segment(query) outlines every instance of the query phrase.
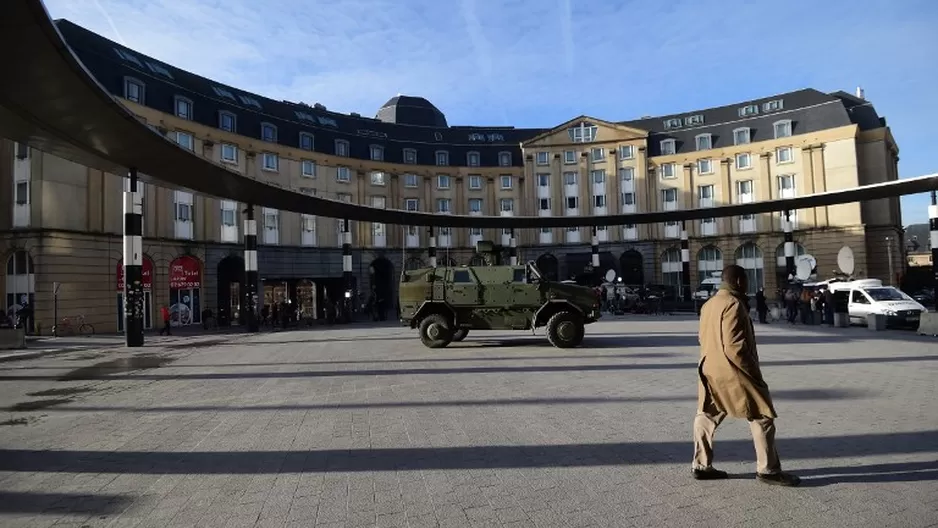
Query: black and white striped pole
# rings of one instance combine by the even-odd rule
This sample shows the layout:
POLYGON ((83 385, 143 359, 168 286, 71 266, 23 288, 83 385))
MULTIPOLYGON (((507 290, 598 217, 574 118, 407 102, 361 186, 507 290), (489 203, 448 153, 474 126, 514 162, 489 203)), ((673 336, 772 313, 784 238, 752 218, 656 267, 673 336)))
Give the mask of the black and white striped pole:
POLYGON ((258 269, 257 236, 257 225, 254 213, 254 206, 249 204, 245 207, 244 234, 244 255, 245 285, 243 297, 244 301, 245 324, 248 332, 254 333, 259 331, 258 307, 259 274, 258 269))
POLYGON ((437 267, 436 244, 436 239, 433 226, 428 227, 429 243, 428 250, 429 262, 429 266, 433 268, 437 267))
POLYGON ((518 264, 517 249, 517 243, 514 228, 511 228, 510 231, 509 256, 509 262, 511 266, 515 266, 518 264))
POLYGON ((682 279, 683 300, 687 302, 691 301, 691 288, 690 265, 690 260, 689 241, 686 226, 686 221, 682 221, 680 238, 681 242, 682 279))
POLYGON ((791 212, 786 209, 782 223, 784 234, 784 250, 786 274, 789 282, 794 280, 796 271, 795 262, 795 247, 793 239, 793 232, 791 218, 791 212))
MULTIPOLYGON (((932 189, 931 194, 931 204, 929 208, 930 236, 930 241, 932 262, 933 282, 933 288, 936 294, 938 294, 938 191, 932 189)), ((938 309, 938 295, 936 295, 935 308, 938 309)))
POLYGON ((124 232, 123 249, 125 341, 127 347, 140 347, 144 345, 143 320, 144 312, 142 225, 142 198, 138 192, 137 170, 131 167, 128 177, 128 186, 124 194, 124 232))
POLYGON ((592 236, 591 241, 591 263, 593 267, 595 273, 599 273, 600 260, 599 255, 599 242, 598 237, 597 228, 594 224, 591 231, 592 236))

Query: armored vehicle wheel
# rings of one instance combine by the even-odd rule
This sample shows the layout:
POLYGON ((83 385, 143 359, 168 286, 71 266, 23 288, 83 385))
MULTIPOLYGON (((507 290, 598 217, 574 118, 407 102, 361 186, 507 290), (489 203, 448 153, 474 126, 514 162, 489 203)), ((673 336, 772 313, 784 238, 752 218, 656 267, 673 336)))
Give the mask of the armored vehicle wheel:
POLYGON ((584 336, 585 330, 583 323, 574 313, 567 311, 562 311, 553 315, 549 320, 547 324, 547 334, 549 342, 554 346, 558 348, 569 348, 574 347, 580 344, 584 336))
POLYGON ((444 316, 439 314, 431 314, 422 320, 419 325, 420 337, 423 344, 429 348, 442 348, 447 346, 453 340, 453 332, 451 328, 449 320, 444 316))
POLYGON ((467 335, 469 330, 465 328, 459 328, 454 332, 452 340, 454 342, 460 342, 465 339, 467 335))

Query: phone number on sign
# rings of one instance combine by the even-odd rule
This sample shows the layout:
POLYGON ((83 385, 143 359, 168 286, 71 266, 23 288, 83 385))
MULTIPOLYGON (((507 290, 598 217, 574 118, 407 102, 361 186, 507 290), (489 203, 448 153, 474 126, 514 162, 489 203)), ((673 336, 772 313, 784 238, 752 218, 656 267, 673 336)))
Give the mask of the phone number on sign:
POLYGON ((170 289, 183 289, 196 288, 200 287, 200 282, 196 281, 184 281, 180 282, 174 282, 170 283, 170 289))

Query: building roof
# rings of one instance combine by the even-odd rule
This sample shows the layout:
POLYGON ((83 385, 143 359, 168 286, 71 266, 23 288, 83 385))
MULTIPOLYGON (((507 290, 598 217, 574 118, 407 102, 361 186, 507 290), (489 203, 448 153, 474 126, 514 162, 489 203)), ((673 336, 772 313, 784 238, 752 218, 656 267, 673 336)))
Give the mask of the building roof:
POLYGON ((444 114, 428 100, 422 97, 397 95, 386 102, 379 110, 376 116, 378 120, 389 123, 429 127, 447 128, 447 122, 444 114))

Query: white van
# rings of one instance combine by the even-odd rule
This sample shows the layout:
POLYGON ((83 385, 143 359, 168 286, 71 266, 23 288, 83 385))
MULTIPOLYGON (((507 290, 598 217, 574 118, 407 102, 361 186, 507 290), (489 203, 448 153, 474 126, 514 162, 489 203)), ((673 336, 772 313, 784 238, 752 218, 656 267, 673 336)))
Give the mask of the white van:
POLYGON ((897 288, 890 286, 883 286, 882 281, 878 279, 864 279, 846 282, 833 282, 828 285, 833 292, 842 291, 848 291, 848 312, 851 323, 866 324, 868 314, 881 314, 886 316, 888 326, 917 326, 919 322, 921 313, 928 312, 925 307, 897 288))
POLYGON ((722 279, 718 276, 704 279, 696 289, 694 293, 694 298, 700 300, 706 300, 717 293, 722 282, 722 279))

